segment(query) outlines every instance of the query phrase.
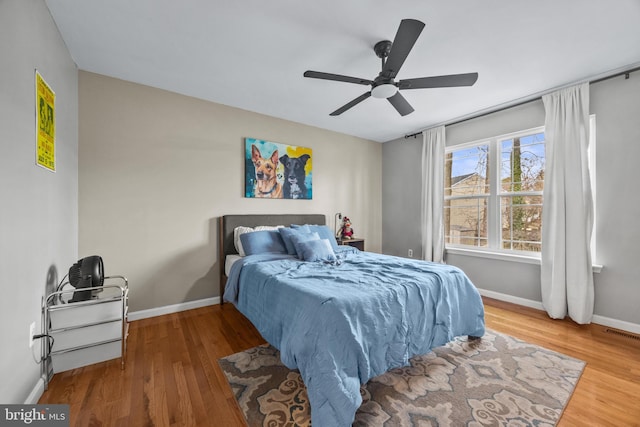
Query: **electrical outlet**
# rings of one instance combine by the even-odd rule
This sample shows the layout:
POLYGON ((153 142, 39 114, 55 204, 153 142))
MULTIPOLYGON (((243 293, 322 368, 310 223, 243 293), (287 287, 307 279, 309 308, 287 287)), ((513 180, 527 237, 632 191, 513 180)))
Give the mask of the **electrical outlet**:
POLYGON ((408 251, 408 257, 412 258, 413 256, 413 251, 414 250, 410 249, 408 251))
POLYGON ((36 322, 32 322, 30 325, 29 330, 29 348, 32 348, 34 344, 34 338, 33 338, 35 334, 36 322))

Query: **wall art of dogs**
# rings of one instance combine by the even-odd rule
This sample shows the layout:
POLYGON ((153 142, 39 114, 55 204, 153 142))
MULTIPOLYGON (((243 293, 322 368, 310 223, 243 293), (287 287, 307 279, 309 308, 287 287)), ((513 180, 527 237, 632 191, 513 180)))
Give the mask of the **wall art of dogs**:
POLYGON ((277 169, 279 160, 278 155, 278 150, 276 150, 267 158, 263 157, 259 149, 254 145, 252 145, 252 159, 255 169, 255 180, 254 194, 256 198, 283 198, 282 190, 282 186, 277 179, 277 169))
POLYGON ((284 167, 284 174, 283 195, 285 199, 306 199, 308 194, 306 185, 305 184, 305 167, 307 160, 311 157, 307 154, 304 154, 296 158, 292 158, 285 154, 279 158, 280 161, 284 167))

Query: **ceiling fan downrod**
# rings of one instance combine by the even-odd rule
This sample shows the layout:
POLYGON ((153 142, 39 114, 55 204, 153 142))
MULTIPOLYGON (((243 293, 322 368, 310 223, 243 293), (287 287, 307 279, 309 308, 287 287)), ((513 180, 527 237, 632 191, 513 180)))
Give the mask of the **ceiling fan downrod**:
POLYGON ((388 56, 391 50, 392 42, 388 40, 380 41, 374 45, 374 51, 376 55, 382 60, 382 67, 384 70, 385 63, 388 56))

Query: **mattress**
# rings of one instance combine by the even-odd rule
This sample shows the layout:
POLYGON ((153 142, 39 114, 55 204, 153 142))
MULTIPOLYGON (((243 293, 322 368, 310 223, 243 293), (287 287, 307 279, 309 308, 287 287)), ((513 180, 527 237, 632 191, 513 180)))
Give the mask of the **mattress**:
POLYGON ((230 273, 232 265, 243 257, 240 257, 242 256, 235 254, 231 254, 233 255, 227 255, 225 259, 225 275, 228 277, 230 273))

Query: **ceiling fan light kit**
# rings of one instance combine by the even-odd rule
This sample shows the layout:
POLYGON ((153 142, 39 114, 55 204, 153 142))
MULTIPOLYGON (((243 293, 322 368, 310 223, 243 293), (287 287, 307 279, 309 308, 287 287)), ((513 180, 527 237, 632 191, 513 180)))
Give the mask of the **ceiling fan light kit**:
POLYGON ((378 98, 388 98, 396 94, 398 87, 390 83, 386 83, 373 87, 371 91, 371 96, 378 98))
POLYGON ((418 78, 395 81, 394 80, 426 24, 414 19, 405 19, 401 22, 393 42, 386 39, 375 44, 374 49, 375 54, 382 60, 382 69, 377 77, 373 80, 315 71, 305 71, 304 77, 336 81, 371 86, 371 90, 363 94, 331 113, 331 117, 339 115, 370 97, 379 98, 386 98, 401 116, 409 114, 415 110, 401 94, 400 90, 449 87, 471 86, 477 81, 478 73, 472 73, 427 77, 418 78))

